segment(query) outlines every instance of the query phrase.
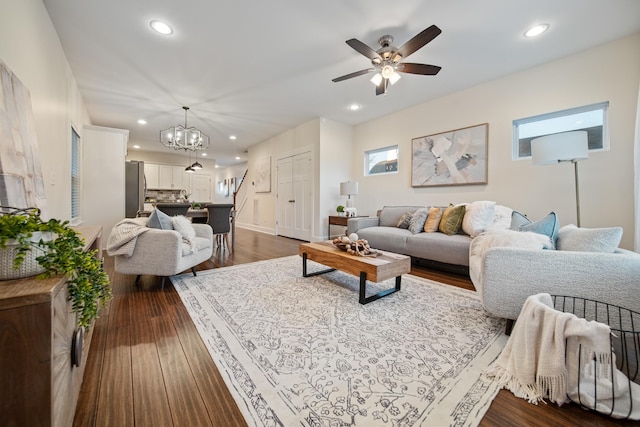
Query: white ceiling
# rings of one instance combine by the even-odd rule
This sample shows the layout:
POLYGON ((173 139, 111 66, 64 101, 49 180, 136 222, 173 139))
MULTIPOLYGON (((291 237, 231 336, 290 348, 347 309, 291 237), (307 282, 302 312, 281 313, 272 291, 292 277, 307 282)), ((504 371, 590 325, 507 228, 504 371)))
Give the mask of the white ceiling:
POLYGON ((354 125, 487 81, 640 31, 640 0, 403 0, 394 2, 378 0, 272 0, 268 1, 208 0, 120 0, 98 1, 76 0, 43 0, 57 31, 93 124, 130 130, 130 149, 134 142, 146 150, 169 151, 158 142, 160 130, 184 122, 183 104, 190 107, 189 122, 211 137, 208 155, 223 167, 246 160, 246 148, 319 116, 354 125), (443 33, 409 57, 408 61, 442 66, 437 76, 406 75, 384 95, 377 96, 369 74, 334 84, 330 79, 370 67, 370 61, 344 43, 354 37, 377 50, 379 36, 392 34, 398 47, 434 23, 443 33), (175 29, 172 36, 159 36, 148 27, 152 19, 165 20, 175 29), (547 22, 551 29, 537 39, 525 39, 522 34, 530 25, 547 22), (347 108, 353 102, 363 107, 355 113, 347 108), (144 127, 136 123, 141 117, 148 121, 144 127), (228 139, 231 134, 238 136, 236 142, 228 139))

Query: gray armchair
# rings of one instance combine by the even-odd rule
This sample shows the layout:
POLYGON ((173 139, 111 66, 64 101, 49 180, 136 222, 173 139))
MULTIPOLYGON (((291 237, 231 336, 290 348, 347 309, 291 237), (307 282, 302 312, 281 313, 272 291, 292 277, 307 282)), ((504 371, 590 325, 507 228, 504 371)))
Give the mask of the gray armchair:
MULTIPOLYGON (((118 273, 137 275, 136 285, 141 275, 149 275, 162 276, 162 288, 166 276, 171 276, 189 269, 196 275, 195 266, 211 258, 213 251, 213 233, 211 227, 206 224, 192 224, 196 233, 195 246, 195 252, 184 242, 180 233, 174 230, 164 230, 146 227, 147 217, 128 219, 125 225, 131 227, 122 233, 126 233, 137 226, 138 234, 132 244, 132 249, 122 250, 122 245, 112 250, 108 247, 109 254, 115 257, 115 268, 118 273)), ((118 232, 120 223, 114 227, 113 234, 118 232)), ((116 240, 109 236, 109 242, 116 240)))

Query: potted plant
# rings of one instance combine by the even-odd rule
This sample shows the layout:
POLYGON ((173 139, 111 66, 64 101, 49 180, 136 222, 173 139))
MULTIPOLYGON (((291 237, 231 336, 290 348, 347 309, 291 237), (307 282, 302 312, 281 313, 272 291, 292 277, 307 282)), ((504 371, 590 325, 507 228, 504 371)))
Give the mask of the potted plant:
POLYGON ((78 327, 87 327, 97 317, 98 311, 112 297, 109 279, 103 268, 102 263, 95 255, 97 251, 84 251, 84 242, 78 232, 70 227, 67 221, 52 219, 45 221, 41 218, 39 209, 32 208, 19 210, 11 208, 12 212, 0 212, 0 261, 3 269, 11 268, 19 269, 26 263, 37 264, 33 272, 27 271, 22 277, 38 274, 37 278, 47 278, 59 275, 66 275, 69 295, 73 310, 77 315, 78 327))
POLYGON ((342 205, 338 205, 336 209, 336 213, 337 212, 339 216, 343 216, 344 214, 344 206, 342 205))

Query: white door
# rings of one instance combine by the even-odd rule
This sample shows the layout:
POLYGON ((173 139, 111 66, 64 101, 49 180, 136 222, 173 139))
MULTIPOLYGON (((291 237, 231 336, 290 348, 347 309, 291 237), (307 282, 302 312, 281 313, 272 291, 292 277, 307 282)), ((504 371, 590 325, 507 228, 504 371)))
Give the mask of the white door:
POLYGON ((312 197, 312 170, 310 153, 303 153, 298 155, 278 160, 277 165, 277 181, 278 185, 277 204, 277 234, 297 239, 309 241, 311 237, 312 197))
POLYGON ((288 237, 294 237, 294 212, 293 179, 293 159, 290 157, 283 159, 279 159, 277 163, 277 234, 288 237))
POLYGON ((294 238, 309 241, 311 236, 311 215, 312 209, 311 186, 311 172, 312 168, 310 155, 305 153, 294 157, 293 162, 293 180, 294 208, 294 238))

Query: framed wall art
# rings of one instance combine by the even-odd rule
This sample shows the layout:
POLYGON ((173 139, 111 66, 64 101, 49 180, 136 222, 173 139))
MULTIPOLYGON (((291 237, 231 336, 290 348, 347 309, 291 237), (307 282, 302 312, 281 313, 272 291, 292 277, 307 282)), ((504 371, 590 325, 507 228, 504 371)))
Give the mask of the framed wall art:
POLYGON ((271 157, 267 156, 259 159, 256 162, 255 187, 255 193, 269 193, 271 190, 271 157))
POLYGON ((487 184, 488 123, 482 124, 412 139, 412 176, 411 183, 412 187, 419 187, 487 184))

